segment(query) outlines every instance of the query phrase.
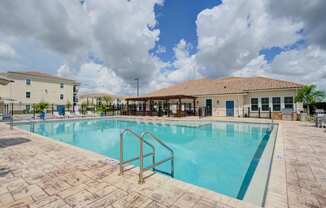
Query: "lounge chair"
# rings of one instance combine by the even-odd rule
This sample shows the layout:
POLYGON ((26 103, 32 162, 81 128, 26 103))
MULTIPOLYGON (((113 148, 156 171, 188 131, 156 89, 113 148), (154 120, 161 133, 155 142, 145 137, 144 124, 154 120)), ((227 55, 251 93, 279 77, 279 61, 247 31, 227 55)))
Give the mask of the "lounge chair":
POLYGON ((53 112, 54 119, 55 118, 64 118, 64 116, 59 114, 58 112, 53 112))
POLYGON ((95 116, 95 114, 90 111, 87 111, 87 116, 95 116))
POLYGON ((81 112, 77 111, 74 113, 76 117, 83 117, 83 115, 79 113, 81 112))
POLYGON ((68 111, 66 113, 65 111, 65 116, 69 118, 75 117, 68 111))

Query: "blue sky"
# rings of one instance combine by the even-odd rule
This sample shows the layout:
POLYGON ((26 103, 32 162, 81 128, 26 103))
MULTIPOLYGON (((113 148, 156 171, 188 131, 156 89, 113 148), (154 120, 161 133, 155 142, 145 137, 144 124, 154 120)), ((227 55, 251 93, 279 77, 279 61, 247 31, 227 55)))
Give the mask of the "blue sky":
POLYGON ((160 29, 160 34, 159 39, 154 50, 156 50, 158 46, 162 46, 166 49, 166 53, 159 53, 158 56, 164 61, 172 61, 174 58, 174 54, 173 49, 180 40, 183 39, 185 40, 193 46, 190 52, 193 53, 195 52, 197 44, 196 23, 197 16, 202 10, 210 8, 218 5, 222 2, 218 0, 166 0, 163 6, 157 5, 155 7, 155 13, 158 24, 158 28, 160 29))
POLYGON ((214 79, 226 76, 265 76, 304 83, 314 83, 326 90, 326 17, 324 13, 326 6, 326 0, 316 0, 308 6, 306 0, 291 0, 285 1, 263 0, 189 0, 84 0, 84 5, 78 0, 65 1, 57 0, 31 0, 27 1, 11 0, 9 1, 0 1, 0 71, 15 70, 35 70, 72 78, 84 83, 90 83, 84 90, 93 91, 106 91, 115 94, 129 94, 134 92, 135 78, 141 78, 141 91, 144 92, 164 87, 191 79, 209 78, 214 79))

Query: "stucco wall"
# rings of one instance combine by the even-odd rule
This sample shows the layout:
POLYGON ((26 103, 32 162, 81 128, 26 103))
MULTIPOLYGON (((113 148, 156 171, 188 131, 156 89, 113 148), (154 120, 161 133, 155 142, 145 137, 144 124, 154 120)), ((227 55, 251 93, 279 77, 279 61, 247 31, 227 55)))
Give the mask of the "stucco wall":
POLYGON ((15 99, 17 103, 21 103, 28 104, 38 103, 42 101, 52 104, 63 105, 68 102, 73 103, 73 84, 64 83, 64 89, 60 88, 60 82, 54 83, 56 82, 49 82, 37 80, 32 80, 30 85, 26 85, 25 79, 14 79, 14 83, 8 84, 10 85, 0 87, 0 97, 7 97, 15 99), (28 91, 32 93, 30 98, 26 98, 26 92, 28 91), (63 94, 64 96, 63 100, 60 99, 60 94, 63 94))

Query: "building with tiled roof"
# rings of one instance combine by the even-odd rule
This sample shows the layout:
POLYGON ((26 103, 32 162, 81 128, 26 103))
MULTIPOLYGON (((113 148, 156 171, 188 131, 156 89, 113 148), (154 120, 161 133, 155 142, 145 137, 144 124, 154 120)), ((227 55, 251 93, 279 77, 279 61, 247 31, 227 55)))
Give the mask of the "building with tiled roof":
MULTIPOLYGON (((32 105, 37 103, 44 102, 48 103, 50 107, 51 106, 55 106, 53 110, 64 111, 68 103, 73 106, 77 106, 78 98, 77 98, 79 83, 73 80, 41 72, 33 71, 9 71, 4 73, 0 73, 0 76, 13 81, 13 82, 5 86, 0 86, 0 97, 5 97, 9 100, 14 101, 15 107, 14 111, 25 112, 32 112, 32 105)), ((6 105, 9 105, 9 103, 4 103, 4 109, 7 109, 6 105)), ((73 107, 69 110, 75 109, 73 107)))
MULTIPOLYGON (((304 85, 289 81, 279 80, 263 77, 227 77, 220 79, 208 79, 190 80, 169 87, 154 91, 144 96, 138 97, 129 97, 125 99, 130 102, 144 102, 152 104, 146 104, 146 109, 152 109, 153 103, 159 105, 168 106, 173 109, 175 114, 186 115, 186 111, 193 114, 198 113, 199 109, 205 109, 207 115, 218 116, 231 116, 270 117, 280 118, 280 113, 285 110, 293 112, 297 111, 294 99, 297 90, 304 85)), ((161 109, 164 107, 157 107, 161 109)))

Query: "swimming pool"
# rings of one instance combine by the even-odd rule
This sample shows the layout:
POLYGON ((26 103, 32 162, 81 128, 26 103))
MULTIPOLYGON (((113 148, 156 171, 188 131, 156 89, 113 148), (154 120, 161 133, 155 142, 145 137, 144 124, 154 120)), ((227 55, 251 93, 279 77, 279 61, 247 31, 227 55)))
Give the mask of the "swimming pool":
MULTIPOLYGON (((271 124, 259 124, 227 122, 147 122, 140 120, 113 119, 102 119, 63 121, 58 121, 16 124, 17 127, 26 130, 66 143, 99 153, 119 160, 119 136, 121 131, 127 127, 140 134, 145 131, 149 131, 158 137, 174 150, 175 158, 175 178, 199 186, 239 199, 243 199, 253 178, 255 172, 265 148, 269 142, 271 133, 271 124)), ((124 158, 126 159, 138 156, 139 152, 139 142, 129 134, 125 135, 124 158)), ((160 145, 154 143, 157 153, 157 161, 168 157, 169 152, 163 149, 160 145)), ((169 163, 164 163, 158 168, 165 171, 169 171, 169 163)), ((151 161, 148 157, 145 162, 148 166, 151 161)), ((144 152, 150 152, 149 148, 145 146, 144 152)), ((134 165, 138 165, 137 161, 134 165)))

